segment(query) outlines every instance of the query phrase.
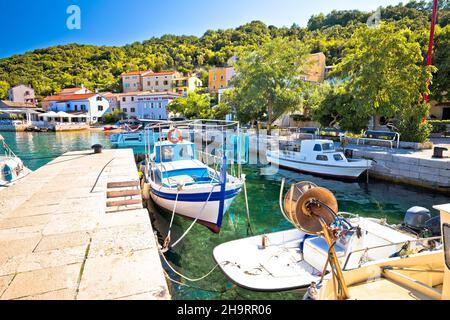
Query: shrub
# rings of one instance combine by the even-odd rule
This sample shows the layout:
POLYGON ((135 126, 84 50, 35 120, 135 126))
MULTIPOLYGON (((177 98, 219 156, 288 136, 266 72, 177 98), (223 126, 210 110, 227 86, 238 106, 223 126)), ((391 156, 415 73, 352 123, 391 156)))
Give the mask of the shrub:
POLYGON ((442 121, 437 120, 433 120, 428 122, 432 125, 432 133, 441 133, 447 131, 447 125, 450 125, 450 120, 440 120, 442 121))
POLYGON ((428 114, 428 105, 421 103, 418 104, 408 110, 404 110, 395 124, 401 135, 400 137, 402 141, 411 142, 416 142, 420 143, 428 141, 430 134, 432 130, 432 125, 427 121, 422 121, 422 119, 426 118, 428 114))

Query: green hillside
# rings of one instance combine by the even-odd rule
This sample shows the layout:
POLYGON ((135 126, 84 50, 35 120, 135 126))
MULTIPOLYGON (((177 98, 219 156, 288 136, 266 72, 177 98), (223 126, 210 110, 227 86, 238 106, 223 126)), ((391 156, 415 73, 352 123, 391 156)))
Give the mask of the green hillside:
MULTIPOLYGON (((242 49, 256 47, 262 43, 277 37, 297 38, 307 44, 313 52, 323 51, 327 57, 327 65, 335 64, 339 59, 350 38, 357 28, 366 28, 365 22, 372 13, 353 11, 334 11, 327 15, 321 14, 312 16, 305 28, 294 24, 290 27, 282 27, 268 26, 257 20, 234 29, 220 30, 208 30, 202 37, 168 35, 130 44, 122 47, 112 47, 72 44, 40 49, 0 60, 0 99, 8 87, 23 83, 30 84, 35 88, 37 96, 44 96, 58 91, 63 88, 84 85, 91 89, 96 88, 103 91, 120 91, 120 74, 129 71, 149 69, 160 71, 175 69, 184 73, 197 72, 205 82, 208 68, 223 65, 228 58, 242 49)), ((434 93, 439 100, 449 99, 450 49, 450 6, 448 1, 441 1, 436 38, 435 57, 434 64, 439 68, 433 83, 434 93)), ((382 20, 394 23, 397 28, 411 28, 426 55, 429 24, 431 13, 430 3, 413 1, 405 5, 390 6, 382 9, 382 20)))

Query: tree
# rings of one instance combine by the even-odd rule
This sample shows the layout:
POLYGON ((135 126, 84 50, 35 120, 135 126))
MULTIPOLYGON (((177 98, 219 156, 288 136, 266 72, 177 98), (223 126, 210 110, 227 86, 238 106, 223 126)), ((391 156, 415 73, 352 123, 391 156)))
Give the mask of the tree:
POLYGON ((0 81, 0 100, 5 99, 7 99, 8 95, 8 91, 10 87, 8 82, 4 81, 0 81))
POLYGON ((236 71, 236 75, 232 81, 234 88, 234 93, 229 97, 233 100, 233 104, 237 109, 237 115, 240 120, 247 120, 249 117, 256 120, 261 120, 261 115, 266 113, 268 121, 268 134, 271 134, 271 125, 274 120, 290 108, 296 109, 301 101, 300 95, 303 82, 300 78, 304 70, 309 50, 299 40, 289 40, 277 38, 262 45, 257 49, 253 51, 248 51, 243 54, 235 65, 236 71))
POLYGON ((357 110, 360 114, 374 116, 374 127, 379 126, 380 117, 392 118, 396 116, 403 110, 409 109, 413 106, 417 105, 423 93, 427 91, 426 84, 427 79, 431 77, 430 68, 426 68, 423 63, 423 58, 420 45, 415 39, 411 30, 407 29, 397 30, 393 24, 382 24, 377 28, 364 27, 357 30, 349 43, 349 47, 345 50, 343 59, 336 67, 333 73, 345 82, 345 89, 352 98, 349 102, 348 109, 357 110))
POLYGON ((435 99, 441 102, 450 101, 450 32, 450 25, 446 27, 441 29, 437 28, 433 60, 434 63, 437 68, 437 72, 433 78, 433 82, 431 86, 431 98, 435 99))
POLYGON ((211 106, 210 101, 210 96, 207 94, 200 94, 195 92, 191 92, 185 97, 180 97, 175 99, 168 107, 169 111, 174 113, 178 113, 183 115, 189 119, 213 119, 215 114, 214 110, 211 106))

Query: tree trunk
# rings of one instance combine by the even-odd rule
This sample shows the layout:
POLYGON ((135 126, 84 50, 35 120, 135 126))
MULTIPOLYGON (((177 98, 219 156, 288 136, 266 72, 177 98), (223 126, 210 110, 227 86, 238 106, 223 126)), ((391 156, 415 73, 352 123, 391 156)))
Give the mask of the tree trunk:
POLYGON ((379 130, 381 127, 380 122, 380 118, 382 118, 378 115, 374 115, 373 118, 373 128, 371 129, 375 130, 379 130))
POLYGON ((269 100, 268 105, 268 113, 267 130, 267 135, 271 136, 271 126, 273 119, 273 111, 272 102, 273 101, 269 100))

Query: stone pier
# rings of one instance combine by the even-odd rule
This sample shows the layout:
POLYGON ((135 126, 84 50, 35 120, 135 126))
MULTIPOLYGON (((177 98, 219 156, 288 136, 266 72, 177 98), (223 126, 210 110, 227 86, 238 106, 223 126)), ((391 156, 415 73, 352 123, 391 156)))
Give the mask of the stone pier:
POLYGON ((89 151, 67 153, 35 171, 12 186, 0 192, 0 299, 170 299, 169 293, 148 212, 142 205, 138 175, 131 149, 121 150, 104 150, 99 155, 89 151))

